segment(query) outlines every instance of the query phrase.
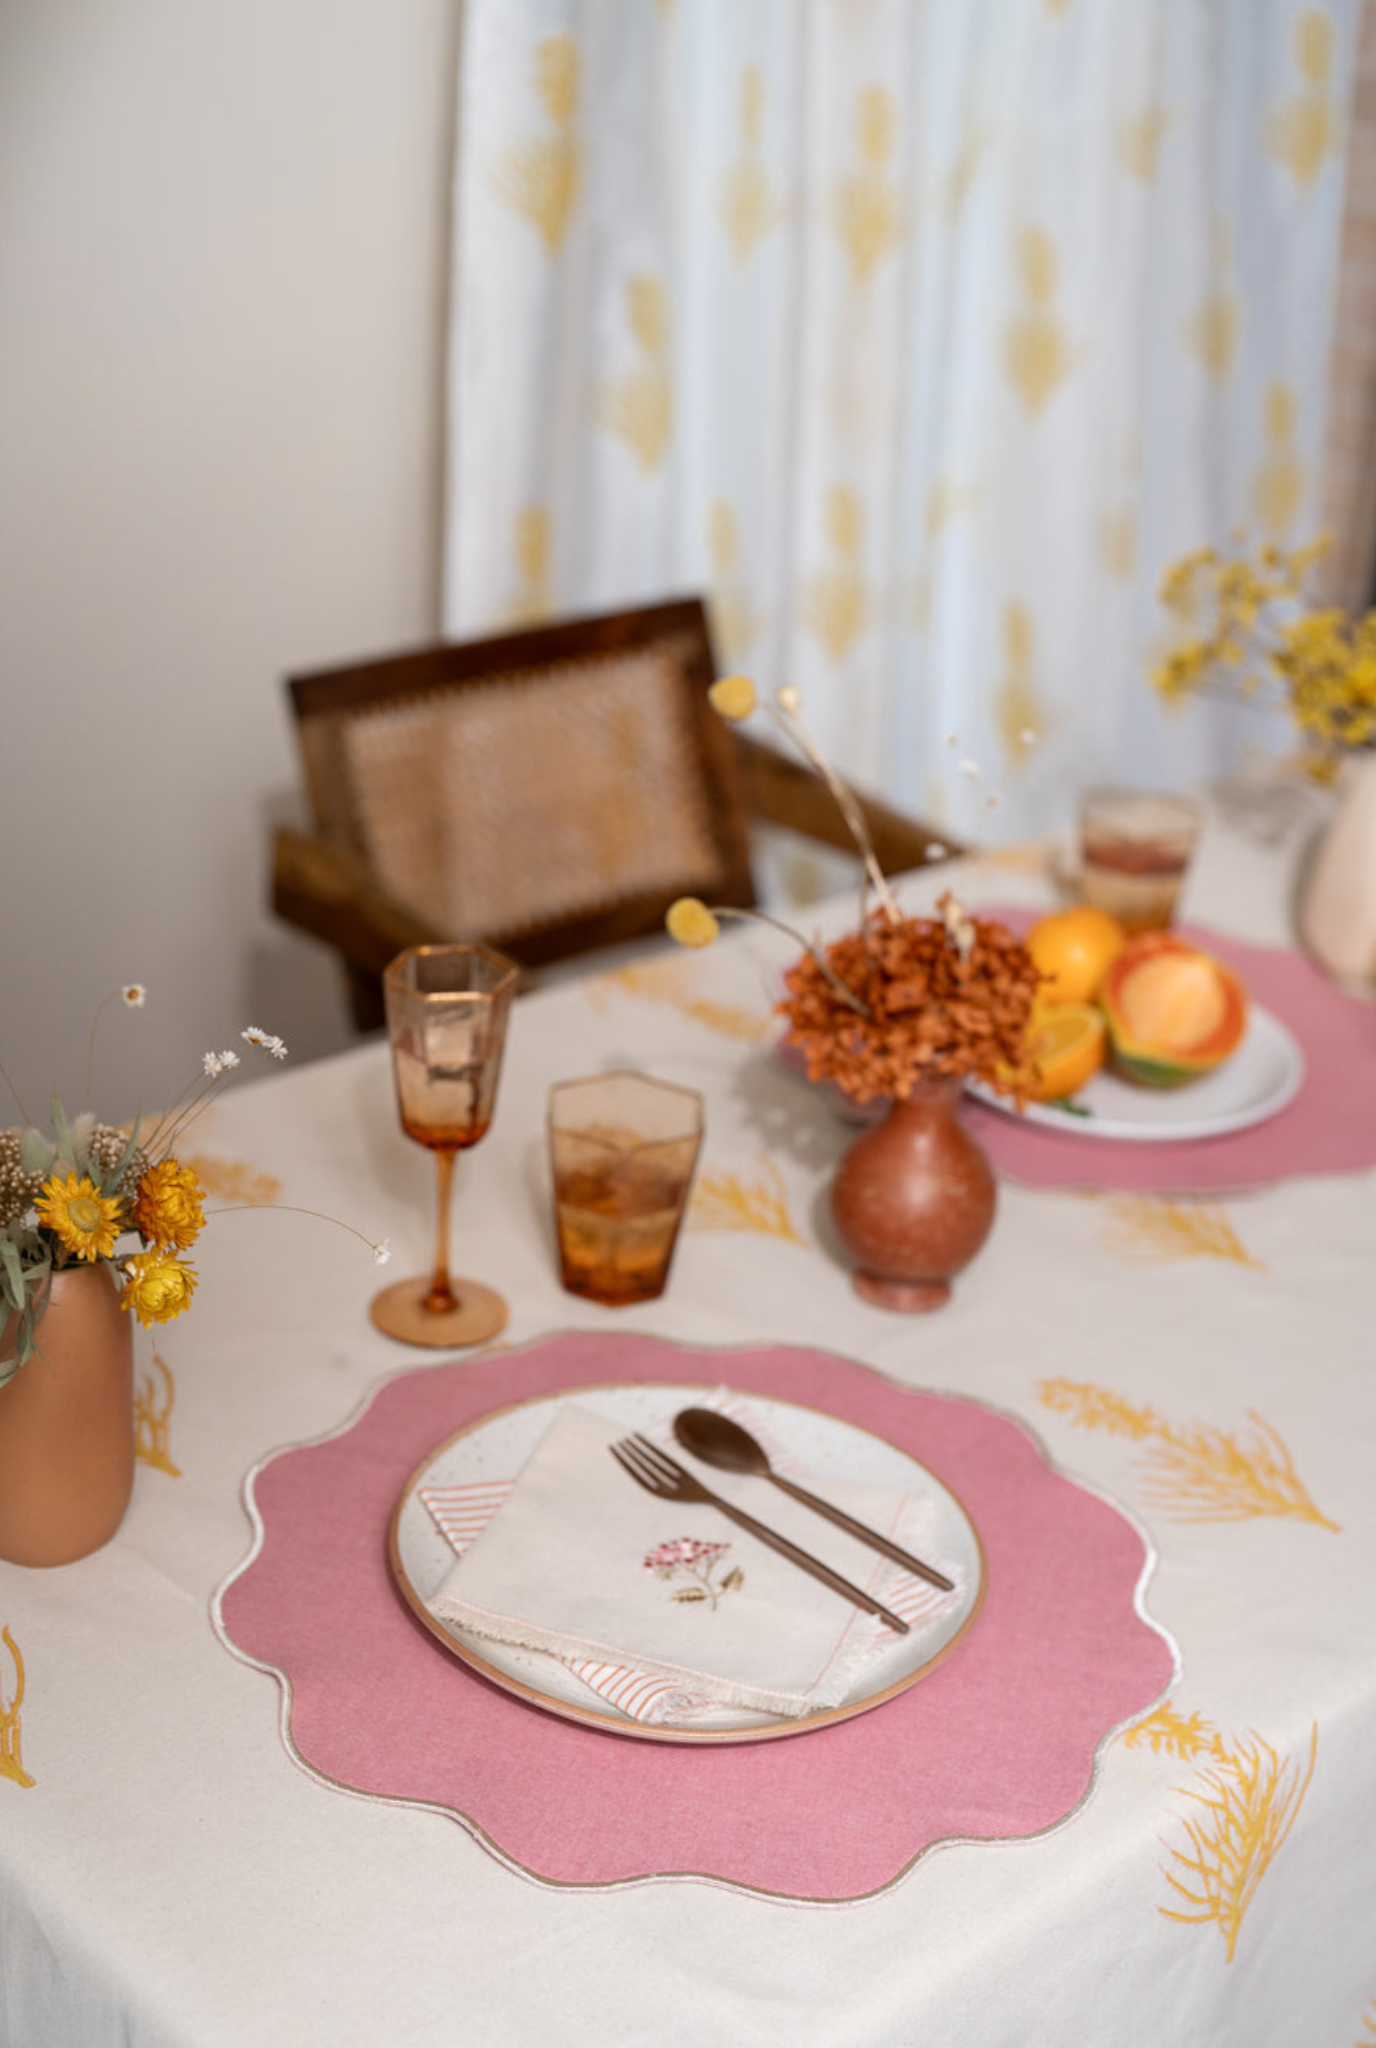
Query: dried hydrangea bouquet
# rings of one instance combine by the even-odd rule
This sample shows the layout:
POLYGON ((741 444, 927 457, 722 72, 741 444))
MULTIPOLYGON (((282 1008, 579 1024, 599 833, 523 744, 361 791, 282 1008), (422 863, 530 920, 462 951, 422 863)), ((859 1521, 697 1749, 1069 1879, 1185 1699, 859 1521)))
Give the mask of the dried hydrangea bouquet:
MULTIPOLYGON (((831 1203, 836 1225, 858 1264, 853 1285, 872 1304, 902 1311, 928 1310, 948 1300, 951 1278, 975 1256, 993 1224, 995 1183, 985 1155, 959 1120, 960 1097, 967 1078, 1016 1096, 1039 973, 1027 949, 999 923, 970 915, 948 894, 934 917, 904 915, 878 866, 861 807, 826 761, 801 721, 798 693, 785 687, 768 710, 833 792, 862 856, 864 874, 857 927, 823 948, 780 926, 800 947, 777 1008, 787 1023, 786 1043, 802 1053, 810 1079, 835 1081, 857 1104, 882 1100, 890 1104, 884 1120, 853 1143, 832 1182, 831 1203)), ((763 914, 715 909, 686 897, 671 907, 669 933, 689 947, 711 943, 721 917, 763 914)), ((756 693, 747 678, 730 676, 713 684, 712 704, 727 719, 741 720, 756 710, 756 693)))

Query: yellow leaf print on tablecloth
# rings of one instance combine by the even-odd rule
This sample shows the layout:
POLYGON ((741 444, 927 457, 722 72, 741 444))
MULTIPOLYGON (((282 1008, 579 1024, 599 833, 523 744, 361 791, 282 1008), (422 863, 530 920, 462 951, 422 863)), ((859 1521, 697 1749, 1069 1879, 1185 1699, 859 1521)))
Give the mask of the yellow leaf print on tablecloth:
POLYGON ((137 1460, 174 1477, 182 1476, 180 1469, 171 1459, 168 1449, 169 1423, 175 1400, 175 1385, 172 1373, 164 1358, 155 1350, 151 1353, 153 1370, 140 1373, 134 1396, 135 1449, 137 1460))
POLYGON ((628 280, 625 297, 627 324, 643 355, 643 362, 606 382, 596 408, 596 419, 629 448, 644 471, 650 474, 660 466, 672 438, 674 411, 672 376, 669 357, 670 334, 667 304, 662 283, 650 274, 637 274, 628 280))
POLYGON ((1373 1995, 1367 2010, 1363 2015, 1360 2024, 1361 2030, 1354 2044, 1354 2048, 1372 2048, 1376 2041, 1376 1995, 1373 1995))
POLYGON ((740 1007, 693 995, 689 978, 693 971, 689 964, 672 959, 634 964, 588 981, 584 987, 585 998, 594 1009, 603 1013, 614 996, 665 1004, 719 1034, 747 1043, 758 1044, 768 1037, 770 1018, 740 1007))
POLYGON ((1042 1382, 1037 1391, 1042 1403, 1079 1427, 1100 1431, 1148 1446, 1138 1466, 1144 1472, 1143 1495, 1171 1519, 1181 1521, 1232 1521, 1263 1517, 1294 1517, 1336 1532, 1340 1526, 1322 1514, 1299 1479, 1282 1438, 1260 1417, 1250 1410, 1251 1438, 1203 1424, 1175 1425, 1150 1407, 1135 1407, 1111 1390, 1063 1378, 1042 1382))
POLYGON ((834 229, 849 259, 852 283, 858 288, 867 285, 880 263, 899 246, 905 231, 901 187, 889 168, 894 146, 895 101, 883 86, 864 87, 857 97, 856 125, 862 163, 860 171, 838 183, 833 195, 831 211, 834 229))
POLYGON ((791 1220, 783 1179, 775 1162, 761 1156, 761 1176, 750 1184, 734 1173, 700 1174, 693 1190, 688 1221, 690 1228, 705 1231, 751 1231, 774 1236, 799 1246, 808 1244, 791 1220))
POLYGON ((1233 1262, 1259 1272, 1267 1269, 1245 1250, 1222 1204, 1209 1201, 1185 1202, 1163 1197, 1118 1195, 1108 1197, 1105 1206, 1111 1240, 1117 1249, 1133 1259, 1150 1263, 1185 1259, 1212 1258, 1233 1262))
POLYGON ((803 624, 817 637, 831 663, 839 665, 869 624, 871 606, 860 558, 864 511, 857 493, 846 486, 835 486, 828 492, 826 504, 826 531, 835 558, 832 564, 807 576, 802 587, 803 624))
POLYGON ((20 1713, 25 1687, 24 1664, 18 1647, 7 1625, 0 1629, 0 1639, 8 1650, 14 1671, 13 1691, 7 1698, 5 1690, 5 1674, 0 1667, 0 1778, 6 1778, 23 1787, 31 1787, 35 1782, 24 1768, 20 1751, 21 1720, 20 1713))
POLYGON ((1295 439, 1297 406, 1293 393, 1285 383, 1275 382, 1268 387, 1264 403, 1264 430, 1268 449, 1254 479, 1252 499, 1255 516, 1266 535, 1273 541, 1282 541, 1288 534, 1297 514, 1303 493, 1304 475, 1297 453, 1295 439))
POLYGON ((552 134, 523 141, 506 151, 495 181, 499 197, 537 229, 549 258, 559 255, 581 187, 582 153, 576 126, 579 96, 579 51, 573 36, 561 33, 543 39, 537 47, 534 71, 535 88, 552 125, 552 134))
POLYGON ((1170 117, 1161 105, 1151 104, 1136 115, 1123 121, 1118 130, 1118 157, 1121 167, 1132 177, 1142 184, 1152 184, 1156 179, 1161 144, 1170 124, 1170 117))
POLYGON ((1263 147, 1286 169, 1302 192, 1311 189, 1326 160, 1336 150, 1338 117, 1330 92, 1333 34, 1330 18, 1321 9, 1306 9, 1294 23, 1294 57, 1302 82, 1299 90, 1273 107, 1266 118, 1263 147))
POLYGON ((1127 1749, 1148 1748, 1154 1754, 1165 1754, 1192 1761, 1201 1756, 1218 1757, 1226 1753, 1218 1729, 1197 1711, 1186 1716, 1180 1715, 1168 1701, 1125 1731, 1122 1740, 1127 1749))
POLYGON ((739 98, 740 152, 723 173, 720 183, 718 209, 735 263, 744 264, 764 239, 785 221, 789 208, 771 183, 762 158, 764 87, 759 67, 750 64, 742 70, 739 98))
POLYGON ((994 719, 1006 760, 1013 769, 1021 767, 1045 734, 1047 720, 1034 683, 1034 640, 1031 614, 1025 606, 1016 602, 1006 603, 1003 614, 1004 671, 993 695, 994 719))
POLYGON ((551 558, 551 530, 549 513, 543 505, 531 504, 522 508, 516 516, 513 534, 513 552, 517 574, 517 594, 508 614, 513 623, 538 623, 548 618, 552 609, 550 570, 551 558))
POLYGON ((1307 1760, 1281 1755, 1256 1732, 1218 1748, 1214 1760, 1197 1771, 1194 1784, 1176 1788, 1194 1804, 1191 1811, 1177 1817, 1186 1837, 1184 1846, 1166 1845, 1173 1862, 1163 1870, 1178 1903, 1158 1908, 1165 1917, 1188 1924, 1215 1923, 1225 1940, 1227 1959, 1233 1960, 1243 1920, 1259 1885, 1294 1824, 1313 1775, 1317 1750, 1317 1727, 1313 1724, 1307 1760))
POLYGON ((707 518, 707 542, 712 575, 710 593, 714 638, 731 666, 741 666, 762 628, 762 622, 754 610, 747 585, 741 575, 738 521, 731 502, 718 497, 710 503, 707 518))
POLYGON ((1038 228, 1026 228, 1019 237, 1016 256, 1023 308, 1004 324, 1004 358, 1006 374, 1028 413, 1039 414, 1074 368, 1077 356, 1056 313, 1058 257, 1053 238, 1038 228))

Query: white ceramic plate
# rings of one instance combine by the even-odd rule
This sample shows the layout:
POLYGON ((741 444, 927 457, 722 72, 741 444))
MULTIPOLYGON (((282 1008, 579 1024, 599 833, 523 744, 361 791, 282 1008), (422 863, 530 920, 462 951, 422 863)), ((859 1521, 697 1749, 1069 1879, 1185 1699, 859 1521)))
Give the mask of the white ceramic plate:
POLYGON ((1294 1099, 1304 1079, 1304 1055, 1289 1029, 1268 1011, 1252 1005, 1242 1045, 1219 1070, 1177 1089, 1158 1090, 1129 1083, 1105 1070, 1096 1075, 1072 1099, 1083 1114, 1050 1105, 1029 1104, 1019 1113, 1011 1101, 978 1083, 967 1083, 970 1094, 994 1109, 1040 1127, 1087 1138, 1151 1142, 1198 1140, 1244 1130, 1274 1117, 1294 1099))
MULTIPOLYGON (((436 1446, 410 1477, 393 1513, 388 1550, 399 1589, 422 1623, 453 1656, 500 1687, 559 1716, 625 1735, 684 1744, 755 1741, 803 1733, 869 1710, 910 1686, 948 1655, 978 1613, 985 1591, 985 1560, 978 1534, 960 1503, 932 1473, 894 1445, 854 1425, 818 1411, 752 1394, 745 1396, 780 1455, 806 1471, 815 1490, 825 1495, 827 1479, 898 1489, 935 1502, 941 1550, 958 1565, 964 1590, 934 1626, 895 1642, 867 1665, 851 1696, 837 1706, 795 1719, 725 1708, 681 1726, 645 1726, 601 1701, 555 1658, 471 1637, 432 1616, 426 1603, 453 1565, 455 1554, 419 1497, 420 1486, 450 1486, 514 1478, 567 1399, 607 1416, 631 1431, 666 1428, 680 1408, 701 1403, 713 1386, 652 1384, 580 1388, 575 1394, 544 1397, 493 1412, 436 1446)), ((824 1544, 827 1523, 818 1517, 819 1543, 824 1544)))

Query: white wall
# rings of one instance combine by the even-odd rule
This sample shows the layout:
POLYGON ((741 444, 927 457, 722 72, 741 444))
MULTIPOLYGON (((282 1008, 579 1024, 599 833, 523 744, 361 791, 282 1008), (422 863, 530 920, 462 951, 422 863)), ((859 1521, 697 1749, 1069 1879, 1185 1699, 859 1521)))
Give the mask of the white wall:
POLYGON ((73 1105, 83 1097, 88 1022, 99 996, 128 979, 149 985, 147 1008, 104 1018, 92 1105, 111 1118, 168 1100, 208 1048, 226 1046, 245 1022, 281 1033, 301 1059, 348 1041, 334 958, 275 922, 266 908, 270 825, 297 808, 298 775, 282 675, 420 642, 437 632, 443 331, 452 107, 461 0, 4 0, 0 8, 0 1056, 35 1118, 56 1085, 73 1105))

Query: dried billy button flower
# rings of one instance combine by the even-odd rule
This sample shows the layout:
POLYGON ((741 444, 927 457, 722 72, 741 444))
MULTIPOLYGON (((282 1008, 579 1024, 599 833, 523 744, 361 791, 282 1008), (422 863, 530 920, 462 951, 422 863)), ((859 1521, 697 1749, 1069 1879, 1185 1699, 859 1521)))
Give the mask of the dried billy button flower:
POLYGON ((968 942, 954 945, 945 914, 940 918, 906 918, 896 925, 879 916, 825 948, 826 973, 812 956, 804 954, 785 975, 787 994, 777 1007, 788 1023, 788 1040, 804 1053, 810 1078, 834 1080, 859 1102, 908 1096, 920 1080, 940 1076, 971 1077, 1006 1093, 1018 1093, 1012 1076, 1023 1060, 1025 1036, 1041 976, 1025 946, 997 922, 961 915, 968 942), (839 1000, 832 977, 864 1003, 865 1015, 839 1000))

